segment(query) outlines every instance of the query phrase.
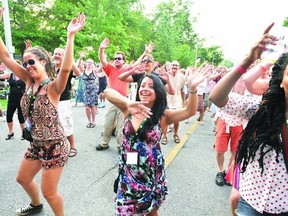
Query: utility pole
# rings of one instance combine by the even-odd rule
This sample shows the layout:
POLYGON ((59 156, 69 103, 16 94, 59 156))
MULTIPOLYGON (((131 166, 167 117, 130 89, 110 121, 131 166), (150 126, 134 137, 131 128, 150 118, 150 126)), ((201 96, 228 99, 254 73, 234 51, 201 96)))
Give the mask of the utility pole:
POLYGON ((14 47, 12 45, 11 29, 10 22, 9 11, 8 0, 2 0, 2 7, 3 5, 5 9, 3 15, 4 24, 5 38, 5 43, 8 50, 11 56, 13 57, 13 53, 15 52, 14 47))

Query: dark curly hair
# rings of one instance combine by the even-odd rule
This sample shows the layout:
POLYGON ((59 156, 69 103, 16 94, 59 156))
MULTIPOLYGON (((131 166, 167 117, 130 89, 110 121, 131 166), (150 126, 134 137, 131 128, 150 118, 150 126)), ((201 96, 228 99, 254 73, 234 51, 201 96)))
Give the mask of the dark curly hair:
POLYGON ((287 66, 288 62, 288 53, 283 53, 279 58, 272 68, 272 77, 269 83, 269 87, 263 95, 262 101, 258 109, 249 121, 247 126, 244 130, 241 138, 239 142, 238 149, 236 155, 236 163, 241 164, 242 162, 241 172, 245 172, 248 164, 251 160, 255 160, 256 152, 260 149, 260 157, 258 161, 261 169, 262 174, 264 170, 263 163, 263 159, 266 154, 270 151, 275 150, 277 155, 276 162, 279 162, 278 158, 280 153, 283 151, 282 136, 281 137, 282 129, 282 125, 286 122, 285 107, 285 94, 284 89, 280 87, 281 83, 283 79, 284 72, 287 66), (266 146, 268 146, 268 149, 264 150, 266 146))
POLYGON ((156 99, 152 108, 151 111, 153 113, 150 119, 147 119, 147 120, 143 126, 141 132, 140 130, 139 136, 140 140, 144 140, 146 137, 146 132, 150 129, 152 129, 154 125, 158 124, 167 106, 166 92, 162 81, 161 80, 157 75, 151 74, 146 74, 141 80, 139 86, 138 84, 137 92, 136 101, 140 101, 139 94, 139 89, 144 78, 147 77, 153 80, 153 88, 155 92, 156 96, 156 99))

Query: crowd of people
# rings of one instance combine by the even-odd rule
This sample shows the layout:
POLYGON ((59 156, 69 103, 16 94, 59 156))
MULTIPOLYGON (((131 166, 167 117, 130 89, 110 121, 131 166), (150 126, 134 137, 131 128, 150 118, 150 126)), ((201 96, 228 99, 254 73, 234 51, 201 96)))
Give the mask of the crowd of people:
MULTIPOLYGON (((41 191, 56 216, 64 216, 64 200, 58 189, 59 180, 69 157, 78 155, 74 138, 71 94, 75 96, 75 106, 83 102, 87 119, 87 128, 96 128, 98 107, 106 110, 101 144, 96 145, 97 152, 108 149, 112 134, 116 136, 119 155, 119 162, 118 166, 119 180, 116 184, 115 215, 138 215, 157 216, 159 208, 165 200, 168 193, 164 156, 160 146, 168 143, 167 133, 173 132, 173 140, 176 145, 181 141, 178 132, 182 121, 188 123, 190 117, 199 113, 199 125, 204 127, 204 115, 209 112, 215 124, 215 141, 214 146, 216 162, 218 169, 215 182, 218 186, 231 185, 230 205, 232 215, 246 216, 271 215, 287 215, 288 153, 287 130, 288 109, 286 105, 288 87, 287 74, 288 55, 284 52, 275 63, 260 58, 267 44, 276 45, 279 39, 269 33, 273 23, 267 27, 261 39, 254 44, 248 53, 238 66, 228 69, 223 66, 215 66, 206 62, 183 69, 177 59, 158 65, 152 54, 156 44, 150 43, 138 59, 129 63, 124 52, 118 50, 111 61, 104 51, 109 48, 110 41, 107 37, 99 44, 97 61, 90 58, 82 50, 77 61, 74 60, 74 36, 85 26, 85 15, 81 14, 72 19, 67 28, 67 40, 65 48, 56 47, 52 56, 42 47, 34 47, 29 43, 23 55, 23 62, 14 60, 10 55, 1 38, 0 41, 0 60, 12 71, 0 75, 0 79, 8 80, 10 88, 7 111, 7 120, 8 130, 7 141, 14 137, 13 116, 16 110, 22 133, 20 138, 28 140, 30 144, 20 165, 16 180, 23 188, 31 200, 29 204, 16 210, 17 215, 26 215, 43 210, 37 183, 34 179, 35 175, 41 171, 41 191), (224 168, 225 160, 225 153, 230 150, 228 166, 224 168), (73 81, 78 85, 73 87, 73 81)), ((1 19, 4 11, 3 6, 0 10, 1 19)))

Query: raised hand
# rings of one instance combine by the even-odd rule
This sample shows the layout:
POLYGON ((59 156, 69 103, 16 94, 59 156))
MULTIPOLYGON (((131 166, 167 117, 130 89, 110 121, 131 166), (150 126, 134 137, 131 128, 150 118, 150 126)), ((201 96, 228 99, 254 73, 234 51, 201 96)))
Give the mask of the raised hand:
POLYGON ((32 46, 32 45, 29 39, 24 41, 26 49, 33 47, 32 46))
POLYGON ((255 44, 251 49, 249 53, 248 54, 248 58, 253 62, 258 59, 259 59, 262 53, 266 48, 267 45, 270 44, 275 45, 277 40, 278 40, 277 37, 274 36, 269 34, 269 32, 274 25, 274 23, 271 23, 265 30, 263 35, 261 39, 257 42, 255 44))
POLYGON ((100 47, 101 48, 106 49, 109 45, 110 44, 110 40, 107 38, 106 38, 101 42, 100 47))
POLYGON ((155 44, 152 42, 150 42, 148 46, 145 44, 145 49, 146 53, 151 53, 155 47, 155 44))
POLYGON ((137 118, 139 118, 139 119, 143 116, 147 118, 150 118, 151 114, 152 116, 151 109, 145 106, 144 104, 149 102, 142 102, 136 101, 134 102, 130 101, 132 102, 128 102, 127 107, 130 113, 137 118))
POLYGON ((82 50, 81 52, 80 50, 80 58, 82 59, 86 57, 86 51, 82 50))
POLYGON ((204 63, 197 69, 196 73, 189 75, 188 80, 188 85, 190 88, 194 88, 198 86, 201 83, 209 76, 211 75, 213 71, 211 69, 210 65, 205 63, 204 63))
POLYGON ((133 72, 136 74, 139 74, 144 72, 146 68, 146 66, 141 64, 136 66, 133 68, 133 72))
POLYGON ((158 68, 157 72, 162 80, 166 81, 166 82, 170 79, 169 74, 165 67, 161 67, 159 68, 158 68))
POLYGON ((85 21, 86 17, 84 14, 85 13, 79 13, 77 18, 73 18, 69 24, 67 28, 68 35, 75 34, 81 30, 85 25, 85 21))

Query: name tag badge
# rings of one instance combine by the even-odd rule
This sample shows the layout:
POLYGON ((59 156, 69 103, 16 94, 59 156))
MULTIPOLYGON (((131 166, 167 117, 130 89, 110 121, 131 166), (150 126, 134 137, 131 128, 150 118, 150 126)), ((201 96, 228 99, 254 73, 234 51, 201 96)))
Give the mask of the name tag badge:
POLYGON ((127 159, 126 163, 129 164, 137 164, 138 160, 138 153, 136 152, 128 152, 127 155, 127 159))

